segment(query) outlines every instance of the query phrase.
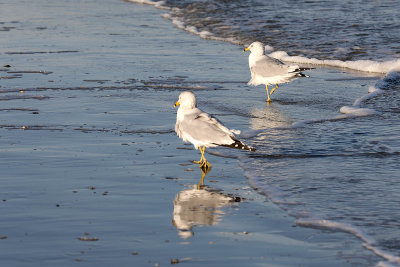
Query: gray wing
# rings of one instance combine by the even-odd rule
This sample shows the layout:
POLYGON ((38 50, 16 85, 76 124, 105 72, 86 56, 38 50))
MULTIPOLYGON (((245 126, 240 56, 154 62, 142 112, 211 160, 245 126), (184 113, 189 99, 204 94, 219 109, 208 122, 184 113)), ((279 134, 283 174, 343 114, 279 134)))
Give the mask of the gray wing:
POLYGON ((258 75, 264 77, 270 77, 282 75, 286 75, 287 74, 295 69, 295 66, 287 65, 280 61, 276 59, 267 56, 263 56, 262 58, 257 61, 256 62, 251 68, 251 72, 252 72, 256 75, 258 75))
POLYGON ((190 135, 194 139, 201 142, 212 144, 216 144, 220 145, 225 144, 230 144, 234 142, 232 138, 233 136, 230 130, 215 118, 211 117, 208 113, 201 112, 201 113, 190 115, 186 115, 184 120, 180 123, 179 128, 181 132, 185 135, 190 135))

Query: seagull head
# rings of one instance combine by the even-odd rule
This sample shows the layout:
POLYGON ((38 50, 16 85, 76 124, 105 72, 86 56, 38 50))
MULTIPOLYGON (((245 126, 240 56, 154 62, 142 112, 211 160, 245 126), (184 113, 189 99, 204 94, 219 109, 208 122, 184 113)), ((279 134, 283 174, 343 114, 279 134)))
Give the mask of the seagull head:
POLYGON ((244 49, 244 51, 249 51, 250 49, 251 53, 252 53, 256 55, 264 55, 265 51, 265 47, 263 43, 257 41, 255 42, 254 42, 244 49))
POLYGON ((196 107, 196 99, 195 94, 190 91, 184 91, 179 95, 179 99, 174 105, 174 107, 176 107, 180 105, 181 108, 186 109, 192 109, 196 107))

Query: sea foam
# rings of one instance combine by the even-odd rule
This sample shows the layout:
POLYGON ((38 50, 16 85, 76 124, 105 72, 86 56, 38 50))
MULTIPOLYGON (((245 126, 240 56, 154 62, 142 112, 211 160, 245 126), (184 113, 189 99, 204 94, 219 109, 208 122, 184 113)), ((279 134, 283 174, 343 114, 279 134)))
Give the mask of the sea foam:
POLYGON ((387 74, 390 72, 400 72, 400 59, 397 59, 381 62, 369 60, 344 61, 338 60, 322 60, 314 58, 310 58, 299 56, 290 56, 284 51, 277 51, 269 54, 272 57, 281 60, 301 64, 323 65, 327 66, 345 68, 364 72, 381 73, 387 74))
POLYGON ((188 32, 199 36, 204 39, 211 39, 213 38, 213 34, 211 32, 205 31, 200 31, 194 26, 186 26, 186 24, 182 21, 180 20, 176 17, 170 16, 172 15, 168 13, 160 15, 164 18, 169 19, 170 19, 175 26, 180 29, 184 30, 188 32))
POLYGON ((296 221, 296 225, 312 228, 323 229, 334 231, 339 231, 349 233, 355 236, 360 239, 363 243, 363 247, 373 252, 377 255, 383 258, 390 263, 380 262, 377 266, 392 266, 390 265, 383 265, 393 263, 400 264, 400 257, 391 254, 387 252, 381 250, 375 246, 375 240, 368 236, 363 231, 356 227, 352 225, 344 223, 321 219, 299 219, 296 221))
POLYGON ((352 116, 366 116, 375 115, 380 113, 370 108, 363 108, 362 105, 368 100, 378 96, 384 92, 384 89, 390 88, 391 84, 395 84, 400 82, 400 68, 395 66, 388 72, 384 78, 376 82, 375 86, 370 86, 367 94, 360 97, 355 100, 352 106, 344 106, 340 108, 340 112, 352 116))
MULTIPOLYGON (((172 14, 170 13, 166 13, 161 15, 164 18, 171 20, 172 23, 178 28, 185 31, 198 36, 203 39, 208 39, 218 41, 228 42, 234 44, 240 44, 240 41, 234 38, 230 37, 224 38, 225 37, 220 37, 209 31, 204 31, 206 30, 200 31, 197 27, 190 25, 188 25, 182 20, 177 16, 170 15, 172 14)), ((179 8, 172 8, 173 13, 179 13, 179 8)))
MULTIPOLYGON (((309 124, 320 123, 327 121, 339 120, 353 117, 364 116, 369 116, 379 114, 376 110, 364 107, 365 102, 378 96, 392 85, 400 82, 400 59, 395 59, 381 62, 370 60, 356 60, 352 61, 332 60, 326 60, 314 58, 309 58, 301 56, 290 56, 286 51, 278 51, 272 52, 273 48, 267 45, 266 50, 270 56, 283 61, 299 64, 307 64, 331 67, 344 68, 364 72, 385 74, 385 77, 369 88, 366 94, 354 100, 353 104, 349 106, 342 106, 339 110, 340 114, 335 115, 330 118, 322 119, 312 119, 296 122, 286 127, 282 127, 247 131, 241 133, 240 137, 251 138, 260 135, 264 135, 273 129, 295 128, 304 127, 309 124)), ((340 231, 354 235, 362 241, 364 247, 386 260, 379 263, 376 266, 383 267, 396 266, 400 265, 400 257, 391 254, 380 249, 375 245, 376 241, 367 235, 360 229, 350 224, 321 219, 310 216, 296 216, 296 224, 303 227, 326 229, 332 231, 340 231)), ((266 195, 274 203, 292 214, 293 214, 289 206, 301 204, 288 199, 283 191, 278 187, 267 184, 260 183, 255 170, 249 169, 249 162, 250 158, 240 157, 239 162, 240 166, 245 170, 245 176, 249 179, 249 183, 255 188, 266 195)), ((170 10, 171 12, 161 16, 170 20, 176 27, 196 35, 202 38, 228 42, 239 45, 242 43, 233 37, 227 38, 220 37, 209 31, 201 31, 197 28, 191 25, 187 25, 177 14, 179 14, 179 9, 166 7, 163 1, 137 0, 128 0, 133 2, 152 5, 161 9, 170 10)), ((214 151, 210 153, 217 155, 214 151)), ((218 155, 228 157, 228 155, 218 155)))
MULTIPOLYGON (((270 56, 280 60, 301 64, 307 64, 327 66, 351 69, 364 72, 379 73, 387 74, 391 72, 400 72, 400 59, 395 59, 381 62, 370 60, 343 61, 341 60, 323 60, 315 58, 309 58, 301 56, 290 56, 286 51, 276 51, 271 53, 270 52, 274 50, 274 48, 266 44, 266 52, 268 52, 270 56)), ((242 45, 241 41, 233 37, 220 37, 209 31, 202 31, 192 25, 187 25, 184 21, 174 14, 180 14, 180 9, 175 7, 173 8, 166 6, 164 1, 140 0, 126 0, 135 3, 151 5, 157 8, 171 11, 170 13, 162 14, 162 17, 171 20, 174 25, 178 28, 199 36, 204 39, 209 39, 227 42, 238 45, 242 45)))
POLYGON ((127 0, 127 1, 140 4, 144 4, 151 5, 157 8, 162 9, 170 9, 170 8, 165 6, 165 1, 159 1, 143 0, 127 0))
POLYGON ((367 108, 361 108, 354 106, 344 106, 340 108, 340 112, 344 114, 347 114, 360 117, 363 116, 369 116, 377 114, 377 111, 367 108))

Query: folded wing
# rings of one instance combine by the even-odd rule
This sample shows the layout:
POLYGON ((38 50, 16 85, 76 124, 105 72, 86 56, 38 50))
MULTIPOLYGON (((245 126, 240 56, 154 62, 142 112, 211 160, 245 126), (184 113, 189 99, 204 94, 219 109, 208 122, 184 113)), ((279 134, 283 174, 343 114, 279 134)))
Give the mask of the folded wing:
POLYGON ((234 137, 231 131, 215 118, 206 113, 199 110, 200 112, 185 115, 185 119, 177 125, 179 131, 183 136, 181 137, 185 140, 192 142, 196 142, 200 145, 212 146, 223 145, 229 145, 235 142, 234 137))
POLYGON ((291 72, 292 72, 298 68, 298 66, 287 65, 276 59, 267 56, 263 56, 257 61, 255 63, 251 68, 251 72, 257 75, 264 77, 271 77, 285 75, 291 72))

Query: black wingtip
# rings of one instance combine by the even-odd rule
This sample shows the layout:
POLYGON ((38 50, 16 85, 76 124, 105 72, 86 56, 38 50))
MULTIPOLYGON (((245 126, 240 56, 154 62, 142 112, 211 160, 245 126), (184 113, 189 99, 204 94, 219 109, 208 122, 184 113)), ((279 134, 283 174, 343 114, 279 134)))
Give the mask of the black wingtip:
POLYGON ((293 73, 296 73, 296 76, 301 77, 309 77, 311 76, 302 73, 301 71, 310 70, 315 69, 316 68, 298 68, 294 70, 293 73))
POLYGON ((296 76, 301 77, 311 77, 308 75, 304 74, 300 72, 296 74, 296 76))
POLYGON ((240 141, 235 139, 233 144, 228 145, 221 145, 223 146, 231 148, 239 149, 244 150, 252 151, 252 152, 256 151, 256 148, 252 147, 249 146, 245 144, 240 141))

